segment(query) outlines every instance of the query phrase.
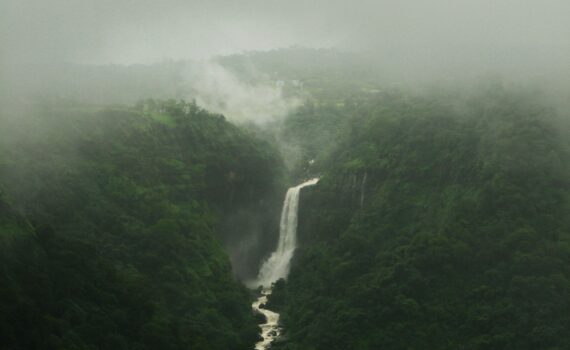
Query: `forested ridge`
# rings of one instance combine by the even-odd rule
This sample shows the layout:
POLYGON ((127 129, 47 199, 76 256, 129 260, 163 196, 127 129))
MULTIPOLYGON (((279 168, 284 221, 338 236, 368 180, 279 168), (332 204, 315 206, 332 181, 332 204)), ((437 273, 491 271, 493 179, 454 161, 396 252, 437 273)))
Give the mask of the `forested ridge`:
POLYGON ((228 225, 223 219, 244 208, 254 208, 264 215, 250 219, 257 225, 267 225, 258 218, 270 216, 273 194, 279 187, 281 162, 275 148, 226 121, 223 116, 209 113, 192 103, 148 100, 138 104, 136 108, 116 107, 103 108, 59 102, 30 105, 25 115, 20 111, 2 114, 0 134, 0 251, 0 349, 248 349, 257 339, 257 325, 249 307, 250 295, 232 274, 228 253, 220 244, 252 227, 228 225))
POLYGON ((0 0, 0 350, 570 350, 570 1, 464 0, 397 1, 301 0, 275 1, 179 0, 0 0))
MULTIPOLYGON (((58 98, 56 94, 3 103, 0 118, 0 349, 250 349, 259 338, 259 321, 249 308, 256 295, 242 284, 253 285, 261 265, 277 244, 280 214, 286 188, 319 177, 319 182, 302 189, 299 199, 297 244, 288 278, 277 282, 266 307, 280 314, 281 333, 272 349, 294 350, 459 349, 570 349, 570 152, 568 112, 535 89, 524 88, 492 78, 458 88, 462 84, 409 88, 382 80, 371 61, 329 50, 294 49, 220 57, 215 61, 233 73, 230 77, 267 88, 282 84, 282 98, 303 102, 288 105, 285 117, 232 123, 220 114, 209 112, 190 101, 147 99, 132 105, 94 105, 99 99, 58 98)), ((138 66, 125 86, 152 84, 153 79, 137 85, 138 66)), ((111 94, 124 85, 112 85, 102 95, 111 94)), ((134 99, 142 91, 123 91, 134 99)), ((173 62, 172 75, 184 66, 173 62)))
MULTIPOLYGON (((272 308, 281 312, 285 333, 277 349, 564 349, 570 347, 570 279, 570 181, 567 130, 562 128, 556 113, 531 92, 518 92, 491 84, 477 92, 464 95, 452 92, 422 94, 388 91, 350 108, 323 106, 310 112, 312 124, 322 116, 323 123, 339 142, 321 155, 321 165, 315 168, 323 175, 318 185, 304 191, 299 210, 299 245, 289 279, 278 283, 270 301, 272 308), (325 122, 332 109, 346 118, 334 126, 325 122)), ((314 135, 305 140, 310 145, 314 135)))

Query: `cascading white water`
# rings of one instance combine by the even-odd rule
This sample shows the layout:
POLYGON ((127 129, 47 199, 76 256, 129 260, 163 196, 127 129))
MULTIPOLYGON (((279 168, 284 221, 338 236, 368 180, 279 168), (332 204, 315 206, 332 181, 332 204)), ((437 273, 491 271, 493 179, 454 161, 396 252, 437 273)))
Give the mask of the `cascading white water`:
POLYGON ((272 342, 279 336, 281 331, 279 327, 279 314, 270 310, 264 308, 266 303, 268 302, 268 298, 271 294, 272 290, 271 288, 264 288, 262 291, 260 296, 252 305, 253 310, 263 315, 266 319, 266 323, 260 325, 261 331, 261 340, 255 344, 255 350, 263 350, 268 349, 272 342))
POLYGON ((256 350, 266 350, 271 344, 280 334, 279 321, 279 314, 264 308, 269 296, 272 292, 272 283, 280 279, 288 276, 290 268, 290 262, 296 247, 297 219, 300 190, 304 187, 314 185, 320 180, 316 178, 305 182, 299 185, 288 189, 283 205, 280 221, 280 229, 279 240, 277 248, 264 263, 259 272, 258 277, 253 285, 258 286, 263 286, 261 295, 252 305, 253 310, 265 316, 266 320, 265 324, 260 325, 262 340, 255 345, 256 350))
POLYGON ((279 240, 277 248, 263 264, 259 272, 257 280, 257 284, 268 288, 274 282, 282 278, 286 278, 290 269, 290 262, 296 247, 296 242, 297 222, 299 198, 300 190, 305 187, 314 185, 320 180, 316 178, 305 182, 297 186, 289 188, 286 194, 281 214, 279 240))

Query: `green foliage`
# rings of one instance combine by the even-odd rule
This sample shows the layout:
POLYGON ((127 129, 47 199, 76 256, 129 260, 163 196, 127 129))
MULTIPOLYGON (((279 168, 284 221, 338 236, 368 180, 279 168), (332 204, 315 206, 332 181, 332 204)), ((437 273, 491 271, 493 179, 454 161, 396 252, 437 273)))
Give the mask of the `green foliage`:
POLYGON ((323 162, 320 185, 305 190, 300 206, 299 232, 301 244, 289 280, 276 286, 271 301, 282 314, 287 339, 278 349, 560 349, 570 347, 567 331, 570 327, 570 212, 569 155, 561 134, 555 126, 552 113, 529 95, 510 93, 495 87, 473 96, 417 97, 399 93, 387 93, 360 106, 347 115, 338 135, 339 143, 323 162))
POLYGON ((136 109, 116 108, 88 112, 57 106, 37 105, 36 111, 23 117, 3 116, 0 140, 0 184, 5 190, 0 199, 0 349, 247 349, 257 340, 257 326, 250 309, 250 294, 232 276, 229 260, 220 243, 232 234, 240 235, 240 227, 225 232, 222 218, 238 208, 268 207, 267 199, 276 188, 281 164, 273 148, 225 121, 222 116, 210 114, 191 103, 149 100, 139 103, 136 109))

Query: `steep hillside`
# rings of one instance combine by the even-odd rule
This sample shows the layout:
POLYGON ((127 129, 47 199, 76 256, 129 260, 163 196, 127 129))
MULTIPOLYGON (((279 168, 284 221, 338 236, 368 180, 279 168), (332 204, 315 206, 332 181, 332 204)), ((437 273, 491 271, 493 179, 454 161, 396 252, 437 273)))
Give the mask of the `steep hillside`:
POLYGON ((299 232, 301 243, 288 281, 276 286, 271 302, 281 313, 287 335, 278 349, 560 349, 570 348, 570 338, 566 331, 570 326, 570 190, 569 173, 570 159, 564 139, 554 123, 553 112, 536 101, 532 95, 509 93, 498 86, 468 97, 439 95, 420 97, 399 93, 386 93, 352 111, 339 143, 326 159, 321 182, 304 193, 300 207, 299 232))
POLYGON ((232 276, 229 259, 220 242, 230 242, 256 228, 272 224, 264 218, 272 216, 274 191, 280 194, 279 175, 281 163, 273 148, 225 121, 222 116, 210 114, 193 104, 170 101, 145 101, 137 109, 117 107, 101 110, 84 106, 45 104, 31 106, 27 114, 6 113, 2 115, 0 135, 0 185, 3 190, 0 217, 2 268, 0 278, 0 349, 247 349, 256 341, 257 328, 249 307, 249 294, 232 276))

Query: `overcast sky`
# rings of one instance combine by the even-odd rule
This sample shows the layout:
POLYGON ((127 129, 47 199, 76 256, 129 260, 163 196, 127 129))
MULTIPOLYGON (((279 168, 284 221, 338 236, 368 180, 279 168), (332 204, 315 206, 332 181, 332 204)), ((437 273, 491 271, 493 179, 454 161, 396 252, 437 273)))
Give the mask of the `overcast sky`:
POLYGON ((414 1, 378 0, 243 0, 11 0, 0 0, 1 54, 4 60, 21 62, 66 61, 93 63, 151 63, 170 59, 203 58, 213 55, 285 47, 293 45, 361 50, 387 50, 396 49, 433 52, 463 50, 488 53, 497 50, 513 49, 562 58, 570 57, 570 0, 418 0, 414 1))

